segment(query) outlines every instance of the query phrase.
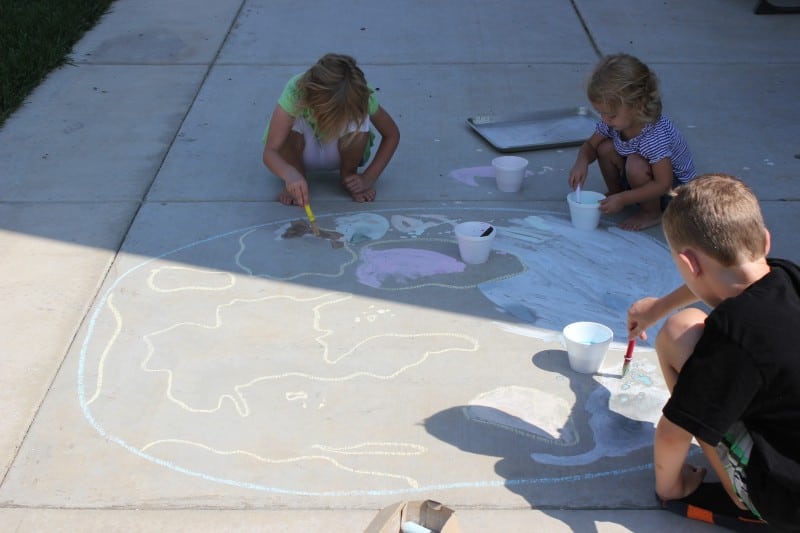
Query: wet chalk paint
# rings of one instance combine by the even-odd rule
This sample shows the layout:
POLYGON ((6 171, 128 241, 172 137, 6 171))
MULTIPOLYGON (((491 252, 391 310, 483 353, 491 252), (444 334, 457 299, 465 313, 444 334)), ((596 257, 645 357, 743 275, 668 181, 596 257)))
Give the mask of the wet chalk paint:
POLYGON ((413 248, 396 248, 384 250, 376 250, 367 248, 363 250, 360 264, 356 271, 356 276, 359 282, 365 285, 378 288, 382 286, 385 280, 392 279, 398 284, 402 284, 425 277, 441 274, 452 274, 464 272, 466 265, 450 256, 435 251, 413 248))
MULTIPOLYGON (((567 324, 577 321, 590 321, 602 323, 613 329, 615 340, 623 339, 627 335, 625 320, 627 307, 642 296, 668 293, 680 284, 680 279, 663 245, 645 235, 624 231, 614 227, 592 231, 577 231, 567 219, 545 215, 510 219, 507 225, 495 224, 498 234, 494 244, 494 249, 516 255, 527 267, 523 273, 494 282, 481 284, 479 288, 486 297, 514 317, 538 328, 559 331, 567 324)), ((651 345, 653 340, 643 344, 651 345)))
POLYGON ((479 177, 490 178, 494 179, 494 170, 492 166, 479 166, 481 167, 462 168, 451 171, 450 176, 456 180, 466 185, 473 187, 479 186, 475 178, 479 177))
POLYGON ((342 234, 334 231, 318 228, 319 235, 314 235, 312 226, 306 220, 296 220, 291 222, 291 224, 284 232, 281 237, 285 239, 296 238, 302 237, 306 235, 310 235, 325 239, 330 240, 333 248, 340 248, 344 245, 341 242, 342 234))
POLYGON ((357 243, 381 239, 389 229, 390 225, 388 220, 383 216, 373 213, 360 213, 352 215, 339 217, 336 218, 336 231, 342 234, 344 240, 350 243, 357 243))

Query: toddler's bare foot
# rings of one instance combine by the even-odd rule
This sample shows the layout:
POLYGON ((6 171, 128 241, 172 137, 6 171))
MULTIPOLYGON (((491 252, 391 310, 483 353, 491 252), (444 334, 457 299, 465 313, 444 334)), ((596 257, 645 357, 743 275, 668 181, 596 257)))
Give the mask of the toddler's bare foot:
POLYGON ((278 199, 282 204, 287 205, 299 205, 294 198, 285 187, 279 194, 278 199))
POLYGON ((619 228, 630 231, 639 231, 658 225, 661 221, 662 215, 660 211, 656 212, 640 211, 625 220, 619 224, 619 228))

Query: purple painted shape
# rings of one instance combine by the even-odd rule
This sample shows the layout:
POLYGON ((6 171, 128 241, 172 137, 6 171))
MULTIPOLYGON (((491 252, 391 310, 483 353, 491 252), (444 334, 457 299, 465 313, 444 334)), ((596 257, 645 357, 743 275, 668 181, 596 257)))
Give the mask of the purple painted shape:
POLYGON ((477 177, 489 177, 494 178, 494 170, 492 166, 482 166, 478 167, 464 168, 453 170, 450 174, 451 177, 465 184, 474 187, 479 186, 475 179, 477 177))
POLYGON ((367 249, 362 250, 361 263, 356 271, 356 276, 360 283, 377 288, 381 286, 385 280, 390 278, 401 284, 424 277, 440 274, 460 273, 465 270, 466 265, 457 259, 441 253, 428 250, 413 248, 397 248, 382 250, 367 249))

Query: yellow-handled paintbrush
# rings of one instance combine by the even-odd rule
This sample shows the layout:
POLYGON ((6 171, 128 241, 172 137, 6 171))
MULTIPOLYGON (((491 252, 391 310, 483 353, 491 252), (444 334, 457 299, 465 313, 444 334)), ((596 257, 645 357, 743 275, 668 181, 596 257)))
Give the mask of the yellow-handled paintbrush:
POLYGON ((309 204, 304 206, 309 222, 311 226, 312 232, 315 236, 319 236, 320 232, 316 222, 315 217, 313 213, 309 204))

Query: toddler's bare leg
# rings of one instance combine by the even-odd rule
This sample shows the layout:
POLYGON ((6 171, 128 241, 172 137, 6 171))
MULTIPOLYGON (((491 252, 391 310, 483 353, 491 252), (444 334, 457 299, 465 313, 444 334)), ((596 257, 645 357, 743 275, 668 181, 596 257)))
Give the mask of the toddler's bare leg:
MULTIPOLYGON (((286 162, 297 169, 301 175, 305 175, 305 171, 303 161, 303 154, 305 147, 305 140, 302 134, 295 131, 290 131, 285 143, 281 146, 279 153, 286 162)), ((278 199, 283 205, 296 205, 297 203, 285 186, 279 194, 278 199)))
POLYGON ((339 140, 341 184, 348 191, 355 201, 362 202, 373 201, 377 195, 373 186, 375 180, 358 173, 358 168, 361 162, 369 137, 368 132, 358 132, 339 140))
MULTIPOLYGON (((656 338, 655 346, 662 372, 668 389, 672 393, 681 370, 693 351, 703 332, 706 313, 696 308, 686 308, 667 319, 656 338)), ((736 495, 731 482, 718 456, 714 447, 702 441, 698 441, 707 459, 716 473, 726 491, 734 503, 742 509, 747 509, 736 495)))
MULTIPOLYGON (((639 203, 640 208, 639 212, 633 215, 621 223, 620 227, 627 230, 636 231, 648 228, 656 225, 660 223, 662 214, 661 209, 661 198, 654 199, 639 203)), ((628 157, 626 163, 626 174, 628 182, 633 190, 653 181, 652 166, 641 156, 635 154, 628 157)))
POLYGON ((613 194, 622 192, 622 188, 620 185, 620 179, 625 159, 619 155, 614 147, 613 142, 609 139, 605 139, 597 146, 597 158, 598 164, 609 194, 613 194))

